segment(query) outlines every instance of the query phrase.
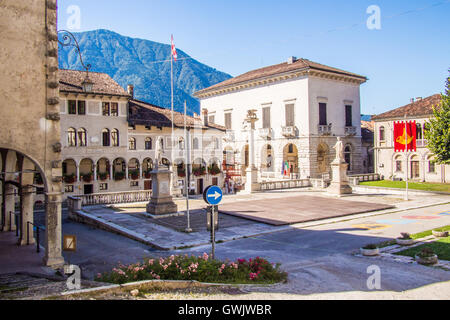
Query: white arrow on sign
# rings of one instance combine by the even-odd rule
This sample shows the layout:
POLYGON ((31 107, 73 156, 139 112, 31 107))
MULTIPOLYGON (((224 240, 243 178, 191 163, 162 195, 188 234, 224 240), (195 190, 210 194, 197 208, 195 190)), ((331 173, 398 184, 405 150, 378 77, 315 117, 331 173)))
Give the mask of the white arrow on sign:
POLYGON ((214 197, 215 200, 221 196, 221 194, 216 191, 214 192, 216 193, 208 195, 208 198, 214 197))

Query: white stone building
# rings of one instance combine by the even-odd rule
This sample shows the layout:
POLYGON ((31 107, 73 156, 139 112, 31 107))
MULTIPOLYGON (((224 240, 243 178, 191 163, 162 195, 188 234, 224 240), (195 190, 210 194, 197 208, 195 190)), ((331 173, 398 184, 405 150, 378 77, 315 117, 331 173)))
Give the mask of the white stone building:
POLYGON ((373 117, 375 138, 374 147, 375 169, 376 173, 380 173, 385 179, 398 179, 405 180, 406 176, 406 168, 408 168, 407 173, 409 180, 425 182, 446 183, 450 182, 450 165, 438 165, 433 162, 434 156, 427 147, 427 142, 424 136, 425 125, 433 115, 433 106, 437 106, 440 102, 441 96, 437 94, 423 99, 422 98, 412 99, 411 103, 406 105, 373 117), (417 151, 406 154, 403 152, 395 152, 394 147, 394 121, 404 121, 406 116, 407 121, 416 121, 416 127, 417 151))
POLYGON ((360 87, 367 79, 363 76, 319 64, 308 60, 291 57, 287 62, 251 71, 200 91, 194 94, 201 102, 201 108, 207 110, 209 121, 223 125, 228 129, 224 141, 225 163, 229 178, 245 180, 245 171, 249 164, 249 130, 244 123, 248 110, 256 110, 257 119, 255 130, 255 164, 258 170, 258 180, 290 178, 320 178, 329 174, 331 170, 330 165, 335 156, 334 146, 338 136, 344 138, 346 159, 349 163, 349 173, 362 173, 361 142, 360 87), (289 170, 285 172, 288 164, 289 170))

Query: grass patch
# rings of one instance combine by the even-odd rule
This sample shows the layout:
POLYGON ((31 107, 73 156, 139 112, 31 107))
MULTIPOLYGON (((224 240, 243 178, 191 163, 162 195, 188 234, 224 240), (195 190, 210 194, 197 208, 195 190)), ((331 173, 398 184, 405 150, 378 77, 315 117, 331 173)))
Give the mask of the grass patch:
MULTIPOLYGON (((450 225, 442 227, 435 229, 429 230, 414 234, 411 234, 410 237, 415 240, 427 237, 432 235, 432 230, 446 231, 450 231, 450 225)), ((392 240, 387 240, 380 243, 377 246, 380 248, 388 247, 389 246, 397 244, 395 239, 392 240)))
POLYGON ((411 248, 395 253, 397 255, 401 255, 405 256, 414 257, 425 248, 431 248, 438 257, 438 259, 446 260, 450 261, 450 237, 446 237, 433 242, 428 243, 412 248, 411 248))
POLYGON ((97 275, 96 280, 98 281, 117 284, 146 280, 158 279, 165 280, 195 280, 201 282, 237 284, 248 284, 252 283, 263 284, 269 284, 286 281, 287 277, 287 273, 280 271, 280 264, 272 264, 263 258, 257 257, 253 259, 239 259, 235 262, 210 259, 205 252, 202 256, 174 255, 167 258, 151 259, 146 259, 143 263, 139 263, 126 266, 121 264, 110 272, 97 275))
MULTIPOLYGON (((408 182, 408 188, 411 189, 427 191, 444 192, 450 193, 450 184, 432 183, 408 182)), ((372 181, 360 182, 360 185, 366 186, 370 186, 390 188, 395 188, 406 189, 406 182, 400 181, 380 180, 382 181, 372 181)))

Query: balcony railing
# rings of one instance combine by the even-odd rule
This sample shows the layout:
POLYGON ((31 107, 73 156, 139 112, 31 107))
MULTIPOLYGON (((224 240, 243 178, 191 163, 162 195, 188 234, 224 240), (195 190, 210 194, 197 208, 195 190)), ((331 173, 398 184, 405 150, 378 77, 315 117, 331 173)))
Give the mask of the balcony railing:
POLYGON ((353 136, 356 135, 356 127, 354 126, 346 126, 345 129, 345 135, 349 136, 353 136))
POLYGON ((332 130, 332 126, 331 124, 329 125, 318 125, 318 131, 319 135, 331 135, 332 130))
POLYGON ((260 129, 259 130, 259 136, 264 139, 272 138, 272 129, 270 128, 262 128, 260 129))
POLYGON ((294 126, 286 126, 282 128, 282 135, 288 138, 292 138, 297 137, 297 128, 294 126))

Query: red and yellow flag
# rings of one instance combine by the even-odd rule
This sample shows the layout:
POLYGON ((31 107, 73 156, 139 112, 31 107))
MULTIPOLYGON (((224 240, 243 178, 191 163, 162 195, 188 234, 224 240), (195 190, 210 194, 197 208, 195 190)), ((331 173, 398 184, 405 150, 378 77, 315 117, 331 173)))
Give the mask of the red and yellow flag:
POLYGON ((394 147, 395 151, 416 151, 416 121, 400 121, 398 122, 394 122, 394 147))

